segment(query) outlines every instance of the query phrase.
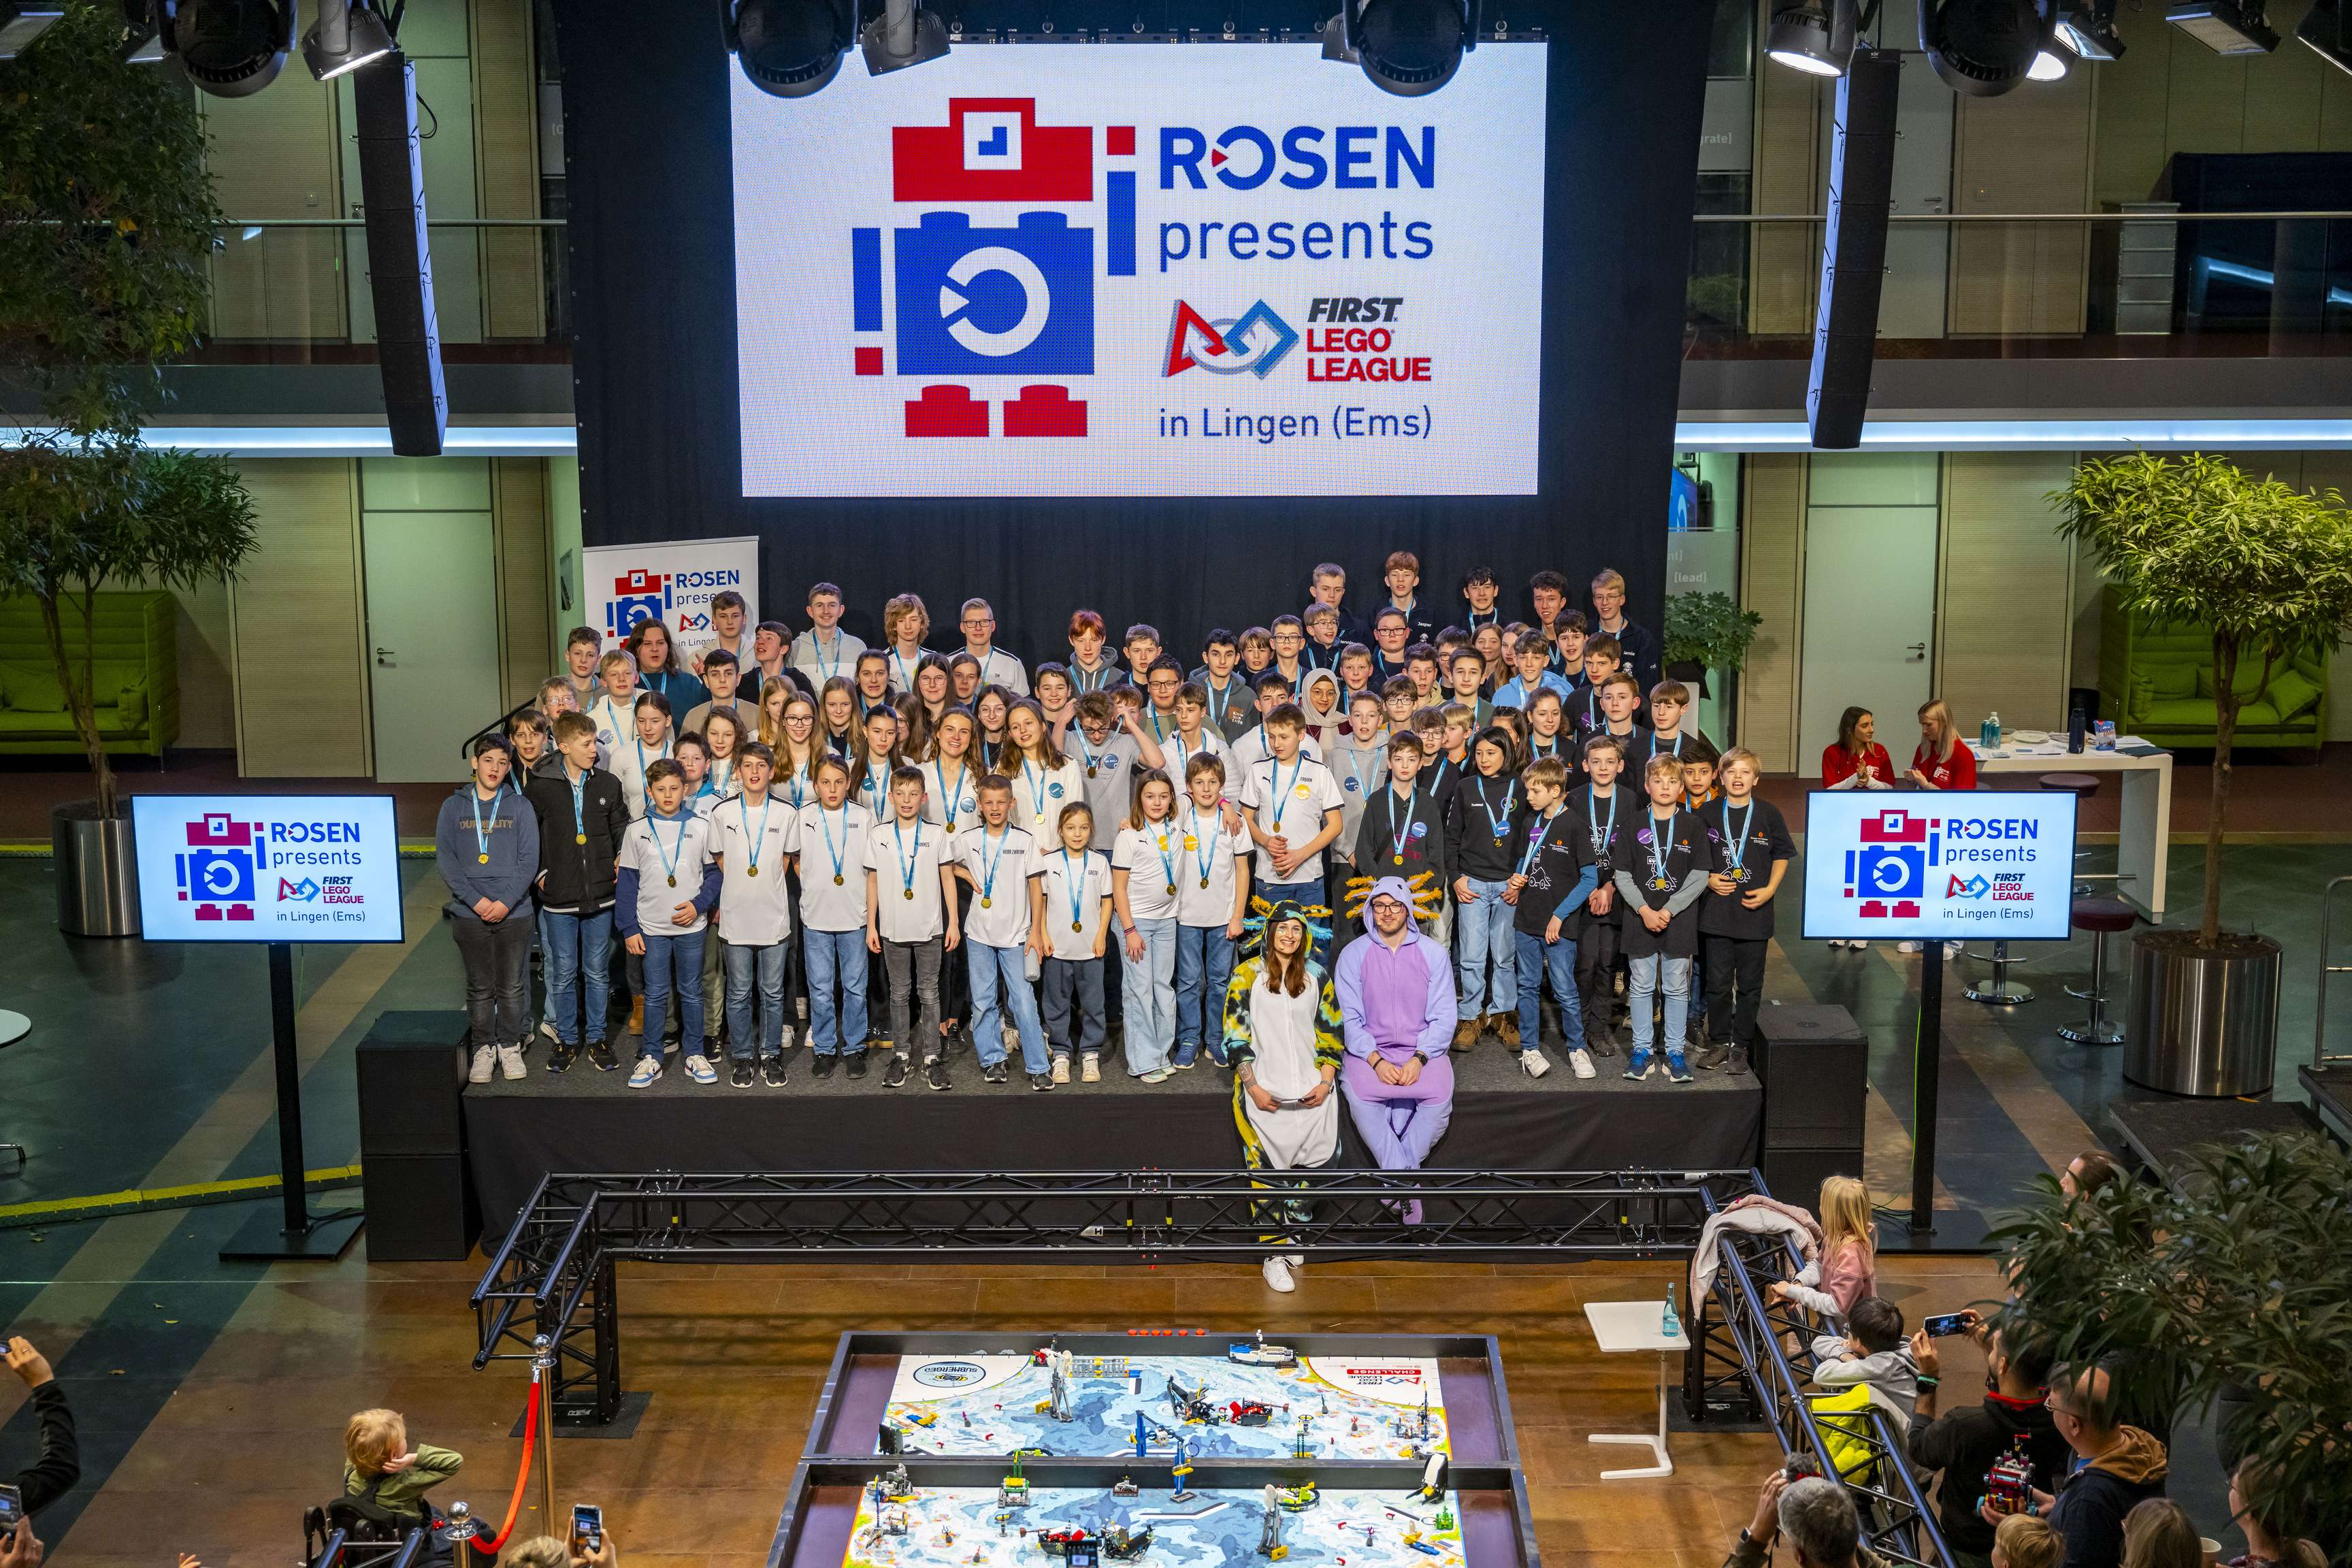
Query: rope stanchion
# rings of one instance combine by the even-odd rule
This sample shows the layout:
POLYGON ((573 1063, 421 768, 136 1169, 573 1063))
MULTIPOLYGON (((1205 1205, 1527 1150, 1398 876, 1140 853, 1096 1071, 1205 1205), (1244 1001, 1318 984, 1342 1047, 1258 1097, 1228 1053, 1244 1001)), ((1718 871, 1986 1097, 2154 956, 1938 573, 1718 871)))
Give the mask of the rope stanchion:
POLYGON ((531 1470, 531 1461, 539 1435, 542 1371, 535 1367, 531 1382, 531 1395, 525 1416, 522 1455, 517 1479, 504 1521, 493 1537, 476 1539, 472 1550, 486 1560, 495 1558, 508 1542, 516 1522, 531 1470))

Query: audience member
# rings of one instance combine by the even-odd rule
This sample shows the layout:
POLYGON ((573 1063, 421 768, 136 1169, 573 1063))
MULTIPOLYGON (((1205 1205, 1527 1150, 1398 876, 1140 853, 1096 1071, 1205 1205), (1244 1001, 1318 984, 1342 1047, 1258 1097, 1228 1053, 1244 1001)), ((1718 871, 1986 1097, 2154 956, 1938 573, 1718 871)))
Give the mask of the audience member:
MULTIPOLYGON (((1341 950, 1334 976, 1348 1058, 1344 1066, 1344 1091, 1356 1124, 1381 1169, 1420 1169, 1451 1119, 1454 1077, 1446 1048, 1456 1022, 1452 967, 1442 946, 1412 928, 1411 889, 1401 877, 1384 876, 1372 887, 1366 910, 1370 932, 1341 950)), ((1404 1208, 1406 1224, 1419 1223, 1422 1207, 1416 1199, 1404 1208)))
MULTIPOLYGON (((2125 1519, 2138 1503, 2164 1494, 2168 1468, 2165 1447, 2154 1435, 2118 1421, 2114 1415, 2112 1376, 2104 1367, 2079 1370, 2063 1365, 2053 1370, 2047 1401, 2057 1431, 2082 1463, 2051 1492, 2034 1489, 2031 1495, 2034 1510, 2044 1514, 2066 1542, 2065 1568, 2121 1568, 2125 1552, 2125 1519)), ((1989 1500, 1979 1507, 1983 1519, 1997 1524, 1999 1517, 1989 1500)))
POLYGON ((619 1553, 609 1529, 595 1550, 590 1551, 576 1537, 569 1540, 545 1535, 509 1544, 499 1557, 498 1568, 618 1568, 619 1553))
POLYGON ((2150 1498, 2137 1504, 2124 1521, 2124 1568, 2201 1568, 2201 1540, 2194 1524, 2178 1504, 2163 1498, 2150 1498))
MULTIPOLYGON (((81 1475, 78 1437, 73 1415, 47 1360, 22 1335, 8 1338, 5 1356, 6 1366, 26 1384, 40 1429, 41 1454, 37 1463, 16 1474, 14 1482, 26 1515, 36 1514, 71 1489, 81 1475)), ((32 1562, 38 1562, 39 1542, 34 1542, 32 1562)))
POLYGON ((1978 1512, 1992 1464, 2021 1445, 2035 1483, 2053 1488, 2069 1462, 2069 1452, 2044 1402, 2053 1356, 2045 1341, 2020 1336, 2012 1352, 2010 1337, 1996 1330, 1983 1333, 1989 1386, 1981 1403, 1938 1414, 1940 1363, 1933 1341, 1923 1331, 1913 1334, 1909 1346, 1917 1369, 1919 1388, 1907 1444, 1910 1461, 1923 1475, 1941 1472, 1937 1522, 1964 1568, 1979 1568, 1994 1547, 1994 1526, 1978 1512))
POLYGON ((1769 1287, 1768 1295, 1842 1322, 1859 1300, 1875 1295, 1875 1234, 1868 1189, 1859 1178, 1834 1174, 1822 1181, 1818 1204, 1823 1237, 1822 1258, 1792 1280, 1777 1281, 1769 1287))
POLYGON ((2061 1194, 2069 1198, 2084 1197, 2097 1192, 2117 1180, 2123 1173, 2115 1157, 2103 1149, 2092 1148, 2075 1155, 2060 1177, 2061 1194))
POLYGON ((1898 1418, 1906 1421, 1918 1394, 1923 1368, 1916 1358, 1917 1344, 1906 1342, 1902 1310, 1885 1298, 1871 1296, 1858 1299, 1845 1316, 1846 1332, 1818 1335, 1811 1347, 1816 1363, 1812 1380, 1822 1387, 1840 1390, 1865 1384, 1898 1405, 1898 1418))
POLYGON ((19 1519, 13 1531, 5 1538, 0 1538, 0 1568, 39 1568, 45 1554, 44 1543, 33 1533, 31 1520, 29 1515, 19 1519))
MULTIPOLYGON (((2006 1517, 1994 1533, 1989 1568, 2062 1568, 2065 1547, 2063 1539, 2042 1518, 2020 1514, 2006 1517)), ((1964 1564, 1971 1560, 1964 1553, 1958 1559, 1964 1564)))
POLYGON ((1883 1560, 1861 1542, 1860 1521, 1846 1489, 1837 1483, 1814 1475, 1790 1480, 1784 1471, 1775 1470, 1764 1484, 1753 1516, 1725 1561, 1724 1568, 1760 1568, 1770 1560, 1778 1537, 1787 1535, 1801 1568, 1884 1568, 1883 1560))
POLYGON ((422 1444, 411 1449, 404 1415, 392 1409, 373 1408, 355 1413, 347 1424, 344 1438, 346 1463, 343 1478, 343 1493, 397 1518, 428 1525, 436 1521, 425 1492, 458 1473, 464 1459, 457 1451, 422 1444))
POLYGON ((2291 1500, 2278 1495, 2278 1489, 2266 1485, 2267 1472, 2258 1460, 2250 1458, 2241 1460, 2231 1475, 2228 1498, 2232 1517, 2246 1536, 2247 1551, 2231 1568, 2326 1568, 2326 1554, 2315 1542, 2300 1538, 2291 1500), (2267 1494, 2268 1500, 2258 1504, 2253 1500, 2257 1494, 2267 1494))

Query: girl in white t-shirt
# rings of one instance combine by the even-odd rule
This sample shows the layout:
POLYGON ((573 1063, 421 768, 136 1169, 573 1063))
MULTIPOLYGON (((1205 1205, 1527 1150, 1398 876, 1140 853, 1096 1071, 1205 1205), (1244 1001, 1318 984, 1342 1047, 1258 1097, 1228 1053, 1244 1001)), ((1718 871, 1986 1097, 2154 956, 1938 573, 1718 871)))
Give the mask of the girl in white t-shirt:
POLYGON ((1007 748, 1006 728, 1012 697, 996 687, 981 689, 974 699, 959 699, 975 716, 977 726, 975 754, 983 772, 1008 773, 1011 767, 1004 760, 1007 748))
POLYGON ((1067 803, 1086 799, 1083 768, 1074 760, 1066 759, 1054 742, 1042 710, 1034 699, 1023 698, 1009 704, 1005 731, 1006 742, 992 770, 1009 778, 1013 784, 1016 824, 1042 840, 1056 833, 1061 808, 1067 803))
MULTIPOLYGON (((1082 1082, 1100 1081, 1099 1058, 1107 1030, 1103 1002, 1104 960, 1112 907, 1112 874, 1108 859, 1089 847, 1094 827, 1092 814, 1083 798, 1072 798, 1061 805, 1054 832, 1057 847, 1039 859, 1045 918, 1031 937, 1031 948, 1040 957, 1043 1025, 1052 1056, 1051 1079, 1055 1084, 1068 1084, 1074 1043, 1080 1058, 1082 1082)), ((1021 803, 1017 786, 1014 798, 1015 821, 1019 820, 1021 803)))
POLYGON ((818 697, 819 742, 824 751, 854 767, 866 751, 855 684, 845 677, 836 677, 825 682, 818 697))
POLYGON ((1184 855, 1179 867, 1175 963, 1176 1030, 1171 1066, 1180 1070, 1191 1068, 1204 1043, 1214 1060, 1223 1063, 1220 1015, 1248 908, 1253 846, 1236 814, 1223 800, 1227 777, 1223 763, 1213 752, 1197 753, 1185 768, 1185 799, 1178 808, 1184 855))
POLYGON ((890 774, 906 761, 899 746, 899 720, 896 710, 884 705, 863 716, 864 745, 852 770, 853 797, 879 821, 889 816, 890 774))
POLYGON ((786 680, 762 686, 760 727, 760 740, 770 747, 774 758, 770 791, 799 810, 815 799, 814 773, 824 753, 815 738, 815 707, 808 697, 786 680))
POLYGON ((837 1058, 846 1063, 849 1078, 863 1078, 868 1026, 868 952, 866 945, 867 853, 872 817, 850 797, 849 769, 836 758, 825 758, 815 766, 813 800, 798 813, 801 934, 810 1009, 809 1036, 814 1077, 830 1078, 837 1058))
POLYGON ((735 768, 742 742, 743 721, 731 710, 715 708, 704 718, 702 736, 709 756, 709 781, 714 795, 722 798, 736 792, 735 768))
POLYGON ((1185 857, 1181 828, 1174 816, 1175 789, 1166 773, 1157 768, 1140 768, 1132 774, 1130 811, 1112 847, 1113 893, 1122 934, 1124 1048, 1130 1074, 1154 1085, 1171 1077, 1176 1023, 1174 979, 1179 883, 1185 857))

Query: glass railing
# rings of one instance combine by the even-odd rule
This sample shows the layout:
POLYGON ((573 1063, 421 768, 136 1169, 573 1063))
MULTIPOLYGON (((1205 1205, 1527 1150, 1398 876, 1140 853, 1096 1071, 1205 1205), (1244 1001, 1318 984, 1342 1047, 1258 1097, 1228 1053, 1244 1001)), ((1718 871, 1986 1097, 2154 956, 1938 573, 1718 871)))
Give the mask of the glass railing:
MULTIPOLYGON (((1882 357, 2281 357, 2352 353, 2352 211, 2196 213, 2153 202, 2114 212, 2060 215, 1896 215, 1890 221, 1879 326, 1882 357)), ((1686 300, 1687 355, 1696 358, 1802 358, 1811 354, 1825 219, 1816 215, 1699 214, 1686 300)))
MULTIPOLYGON (((217 231, 211 263, 211 298, 203 344, 189 358, 197 363, 372 363, 375 338, 363 220, 356 218, 230 220, 217 231)), ((428 220, 436 310, 445 360, 453 363, 560 362, 569 357, 569 327, 562 218, 428 220)))

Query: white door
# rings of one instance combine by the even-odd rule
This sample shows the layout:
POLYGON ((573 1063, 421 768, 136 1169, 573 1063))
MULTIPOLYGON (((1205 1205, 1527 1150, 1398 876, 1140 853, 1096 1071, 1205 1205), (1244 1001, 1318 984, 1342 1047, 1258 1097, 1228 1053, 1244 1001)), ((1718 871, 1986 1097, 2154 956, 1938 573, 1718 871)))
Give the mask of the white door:
POLYGON ((362 518, 376 777, 381 782, 457 781, 467 775, 459 750, 466 739, 502 715, 491 517, 487 511, 370 511, 362 518))
POLYGON ((1938 512, 1933 505, 1834 505, 1808 510, 1805 605, 1800 700, 1800 773, 1818 777, 1822 751, 1835 741, 1842 714, 1849 705, 1868 708, 1898 774, 1907 764, 1916 740, 1916 710, 1931 695, 1938 512))

